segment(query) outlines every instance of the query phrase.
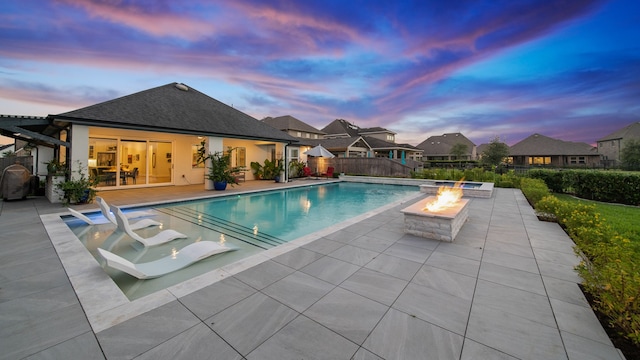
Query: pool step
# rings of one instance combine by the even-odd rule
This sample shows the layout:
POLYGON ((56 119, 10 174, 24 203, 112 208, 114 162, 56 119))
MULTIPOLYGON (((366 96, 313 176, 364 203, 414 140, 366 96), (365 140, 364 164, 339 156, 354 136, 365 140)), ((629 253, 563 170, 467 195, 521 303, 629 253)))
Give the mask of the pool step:
POLYGON ((255 234, 253 229, 221 218, 186 207, 177 206, 168 208, 156 208, 155 210, 181 219, 200 226, 222 233, 227 237, 231 237, 258 247, 264 249, 268 249, 286 243, 286 241, 262 232, 256 232, 255 234))

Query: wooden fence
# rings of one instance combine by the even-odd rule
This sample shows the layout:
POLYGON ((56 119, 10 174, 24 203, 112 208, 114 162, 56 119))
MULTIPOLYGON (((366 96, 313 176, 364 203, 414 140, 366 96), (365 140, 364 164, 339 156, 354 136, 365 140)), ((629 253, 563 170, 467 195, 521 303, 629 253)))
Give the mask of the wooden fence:
POLYGON ((423 165, 419 162, 409 159, 405 160, 406 164, 402 164, 401 160, 397 159, 381 158, 322 158, 313 158, 309 157, 308 166, 314 171, 321 173, 327 172, 328 167, 334 167, 334 174, 338 174, 343 173, 351 175, 387 176, 394 177, 409 177, 412 170, 421 170, 423 165))

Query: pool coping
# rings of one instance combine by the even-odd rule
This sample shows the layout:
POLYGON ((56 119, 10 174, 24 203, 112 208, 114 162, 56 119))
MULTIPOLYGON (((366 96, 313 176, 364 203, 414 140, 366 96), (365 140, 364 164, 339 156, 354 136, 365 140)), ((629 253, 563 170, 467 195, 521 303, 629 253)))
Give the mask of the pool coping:
MULTIPOLYGON (((132 301, 128 299, 67 225, 62 218, 71 214, 67 211, 41 215, 41 220, 57 253, 90 324, 95 334, 154 309, 257 265, 366 219, 388 210, 396 206, 423 197, 424 193, 418 192, 373 210, 369 211, 330 227, 304 236, 287 243, 234 262, 132 301)), ((203 200, 202 196, 169 201, 160 201, 130 205, 125 208, 145 207, 169 203, 203 200)), ((274 190, 254 190, 232 194, 234 195, 273 191, 274 190)), ((278 189, 289 189, 298 187, 317 186, 306 184, 283 187, 278 189)), ((214 194, 210 198, 228 196, 224 194, 214 194)), ((332 183, 327 181, 321 185, 332 183)))

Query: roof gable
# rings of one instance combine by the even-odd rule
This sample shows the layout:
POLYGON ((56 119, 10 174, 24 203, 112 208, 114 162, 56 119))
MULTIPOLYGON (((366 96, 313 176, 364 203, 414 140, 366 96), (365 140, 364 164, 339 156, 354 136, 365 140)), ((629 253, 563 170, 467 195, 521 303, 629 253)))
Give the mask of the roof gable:
POLYGON ((265 123, 280 130, 285 131, 292 130, 322 135, 325 133, 311 126, 306 123, 301 121, 294 117, 289 115, 274 117, 267 117, 261 120, 265 123))
POLYGON ((629 139, 631 138, 640 139, 640 122, 636 122, 627 126, 601 138, 597 140, 598 142, 603 141, 622 139, 629 139))
POLYGON ((297 142, 295 138, 244 113, 183 84, 172 83, 125 96, 72 111, 52 116, 56 120, 64 120, 74 123, 106 127, 116 127, 166 132, 196 134, 252 139, 284 141, 289 142, 297 142))
POLYGON ((578 142, 572 142, 555 139, 536 133, 510 147, 510 156, 546 156, 569 155, 597 155, 596 148, 586 143, 578 142))
POLYGON ((418 148, 424 150, 424 154, 437 155, 450 155, 452 147, 456 144, 460 143, 466 145, 469 153, 472 153, 473 149, 476 145, 461 133, 447 133, 442 135, 431 136, 416 146, 418 148))

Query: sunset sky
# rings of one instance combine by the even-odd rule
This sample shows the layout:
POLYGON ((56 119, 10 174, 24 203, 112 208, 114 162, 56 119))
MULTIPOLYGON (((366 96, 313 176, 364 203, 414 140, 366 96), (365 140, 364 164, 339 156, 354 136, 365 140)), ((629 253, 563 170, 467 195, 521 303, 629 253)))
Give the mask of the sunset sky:
POLYGON ((479 146, 497 135, 511 145, 534 133, 564 140, 595 143, 597 139, 640 119, 640 0, 567 0, 369 1, 324 0, 320 1, 218 1, 23 0, 0 2, 0 114, 44 116, 61 113, 173 82, 181 82, 259 119, 269 116, 291 115, 319 129, 340 117, 363 127, 381 126, 398 133, 396 141, 416 145, 431 135, 460 131, 479 146))

